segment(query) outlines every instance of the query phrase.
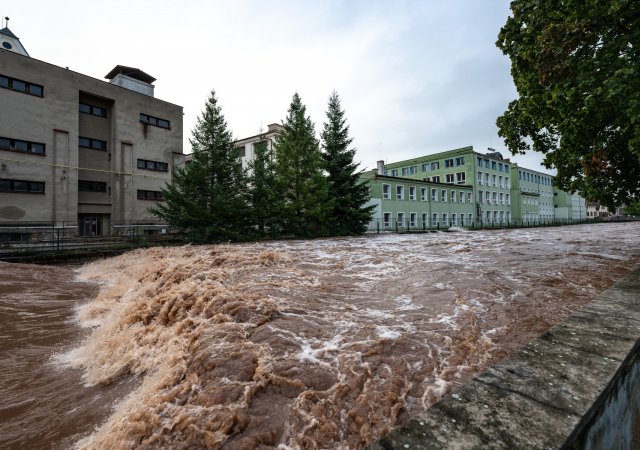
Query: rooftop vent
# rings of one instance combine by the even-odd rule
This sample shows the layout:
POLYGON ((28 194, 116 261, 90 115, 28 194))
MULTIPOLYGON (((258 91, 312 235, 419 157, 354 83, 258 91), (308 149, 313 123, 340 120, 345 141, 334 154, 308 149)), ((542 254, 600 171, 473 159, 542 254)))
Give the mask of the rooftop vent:
POLYGON ((137 68, 118 65, 108 73, 105 78, 110 80, 111 83, 136 92, 149 96, 154 97, 154 85, 150 84, 157 80, 150 75, 137 68))

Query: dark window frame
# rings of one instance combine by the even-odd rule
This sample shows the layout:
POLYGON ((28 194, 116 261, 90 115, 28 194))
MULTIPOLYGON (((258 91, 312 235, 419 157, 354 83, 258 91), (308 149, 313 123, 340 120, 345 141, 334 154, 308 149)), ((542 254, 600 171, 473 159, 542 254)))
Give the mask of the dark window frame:
POLYGON ((163 119, 141 112, 139 115, 139 122, 145 124, 151 125, 160 128, 170 130, 171 128, 169 120, 163 119))
POLYGON ((137 199, 140 200, 156 201, 156 202, 165 200, 163 195, 161 191, 157 191, 138 189, 137 192, 137 199))
POLYGON ((45 182, 25 180, 5 179, 0 179, 0 193, 14 193, 37 194, 45 194, 45 182), (26 189, 15 190, 16 183, 26 183, 26 189), (5 190, 4 186, 5 182, 8 186, 5 190), (40 190, 35 188, 42 188, 40 190))
POLYGON ((0 137, 0 141, 5 140, 9 141, 9 148, 0 145, 0 150, 13 152, 20 153, 31 154, 39 156, 46 156, 46 144, 37 142, 28 141, 1 136, 0 137), (21 150, 16 146, 16 142, 26 144, 26 150, 21 150), (42 147, 42 152, 34 151, 37 145, 42 147))
POLYGON ((91 150, 105 151, 105 153, 108 149, 108 142, 102 140, 91 138, 84 136, 78 136, 78 145, 80 148, 93 149, 91 150), (84 145, 81 140, 84 139, 88 141, 88 145, 84 145), (100 144, 100 147, 96 147, 97 144, 100 144))
POLYGON ((79 102, 79 112, 82 113, 87 114, 98 117, 105 118, 108 116, 106 108, 95 105, 89 104, 90 103, 79 102), (88 111, 83 111, 82 108, 84 105, 87 109, 88 107, 88 111))
POLYGON ((78 192, 88 192, 107 193, 107 184, 106 182, 90 180, 82 180, 78 179, 78 192))
POLYGON ((160 172, 168 172, 169 164, 165 162, 147 160, 138 158, 137 161, 137 169, 144 170, 148 170, 160 172), (141 163, 143 163, 143 167, 141 167, 141 163), (151 167, 148 166, 151 164, 151 167))
POLYGON ((18 92, 37 97, 44 98, 44 86, 19 79, 0 74, 0 81, 6 80, 6 86, 0 82, 0 87, 16 92, 18 92), (13 85, 18 83, 22 83, 24 87, 20 89, 18 89, 13 85))

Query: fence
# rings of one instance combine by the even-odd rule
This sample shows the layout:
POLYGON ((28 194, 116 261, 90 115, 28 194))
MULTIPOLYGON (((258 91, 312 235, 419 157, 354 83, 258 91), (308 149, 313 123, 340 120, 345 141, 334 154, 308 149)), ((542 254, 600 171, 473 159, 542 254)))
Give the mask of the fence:
POLYGON ((457 219, 437 220, 424 220, 421 218, 410 219, 404 218, 390 217, 389 220, 379 219, 372 220, 368 225, 367 232, 372 233, 381 233, 385 232, 402 233, 411 233, 426 232, 442 230, 449 230, 450 228, 481 229, 514 228, 546 227, 553 226, 569 225, 602 222, 600 219, 511 219, 500 219, 494 220, 488 219, 472 219, 472 220, 461 218, 457 219))
POLYGON ((164 223, 146 222, 114 222, 103 220, 97 221, 63 222, 55 224, 49 222, 13 223, 0 223, 0 257, 10 255, 69 250, 84 250, 94 248, 125 248, 174 242, 182 240, 183 236, 164 223))

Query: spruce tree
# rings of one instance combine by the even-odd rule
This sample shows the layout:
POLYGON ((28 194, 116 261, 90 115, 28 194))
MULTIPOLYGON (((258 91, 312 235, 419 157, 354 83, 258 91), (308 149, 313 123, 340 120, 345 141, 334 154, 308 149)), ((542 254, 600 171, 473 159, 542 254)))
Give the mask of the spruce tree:
POLYGON ((368 185, 359 181, 362 171, 358 171, 358 163, 353 162, 356 150, 349 148, 353 140, 349 135, 349 127, 346 123, 345 112, 341 108, 340 100, 338 94, 334 91, 330 97, 326 114, 327 118, 321 134, 325 169, 328 175, 329 195, 333 200, 333 207, 330 214, 331 231, 336 234, 360 234, 364 232, 371 218, 374 206, 364 206, 370 199, 368 185))
POLYGON ((326 222, 332 205, 328 196, 328 186, 326 178, 323 173, 323 162, 318 141, 315 136, 314 126, 309 117, 305 117, 306 107, 302 104, 299 94, 295 93, 289 108, 287 117, 283 124, 283 128, 278 134, 275 145, 275 159, 274 166, 276 177, 276 184, 280 195, 279 200, 282 206, 280 210, 280 220, 285 232, 293 233, 299 235, 318 235, 326 232, 326 222))
POLYGON ((254 146, 254 157, 249 164, 249 198, 252 221, 257 227, 262 234, 266 227, 273 227, 274 221, 278 215, 277 206, 277 195, 271 150, 269 149, 267 141, 262 134, 259 141, 254 146))
POLYGON ((214 92, 212 91, 201 114, 198 118, 189 141, 192 148, 192 162, 184 168, 175 171, 173 182, 162 191, 166 202, 157 205, 152 212, 170 224, 184 230, 194 232, 199 239, 208 240, 237 239, 243 237, 247 227, 247 179, 232 138, 214 92))

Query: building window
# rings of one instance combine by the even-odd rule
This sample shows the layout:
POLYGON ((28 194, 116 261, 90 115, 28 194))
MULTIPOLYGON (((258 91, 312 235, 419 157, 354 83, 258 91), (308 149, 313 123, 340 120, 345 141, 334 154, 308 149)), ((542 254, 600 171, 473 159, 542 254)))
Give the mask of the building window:
POLYGON ((144 200, 163 201, 164 199, 162 192, 158 191, 144 190, 137 190, 137 199, 142 200, 144 200))
POLYGON ((391 213, 387 212, 386 212, 384 213, 383 214, 383 220, 384 226, 385 228, 389 228, 391 225, 391 213))
POLYGON ((391 186, 388 184, 383 184, 382 187, 382 193, 383 199, 389 200, 390 198, 391 200, 391 193, 390 195, 391 190, 391 186))
POLYGON ((27 153, 39 155, 45 155, 45 144, 2 137, 0 137, 0 150, 4 150, 22 153, 27 153))
POLYGON ((497 185, 497 177, 496 175, 492 175, 492 183, 493 187, 496 187, 497 185))
POLYGON ((23 193, 45 193, 45 183, 36 181, 17 180, 9 179, 0 179, 0 192, 23 193))
POLYGON ((242 158, 246 156, 246 150, 244 146, 238 146, 240 147, 236 147, 237 155, 237 157, 242 158))
POLYGON ((459 195, 459 202, 461 203, 465 203, 465 194, 464 192, 460 192, 459 195))
POLYGON ((396 188, 396 196, 398 200, 403 200, 404 196, 404 186, 402 185, 397 185, 396 188))
POLYGON ((482 159, 481 157, 477 157, 477 165, 480 167, 482 167, 482 159))
POLYGON ((409 196, 410 200, 416 200, 416 187, 414 186, 410 186, 409 191, 409 196))
POLYGON ((457 214, 455 213, 453 213, 451 217, 452 217, 452 224, 453 226, 457 226, 457 214))
POLYGON ((440 181, 440 176, 432 176, 431 179, 432 182, 439 183, 440 181))
POLYGON ((456 174, 456 183, 459 184, 465 184, 466 182, 466 172, 459 172, 457 173, 456 174))
POLYGON ((417 172, 417 166, 410 166, 409 169, 409 175, 415 175, 417 172))
POLYGON ((441 191, 441 198, 442 202, 446 202, 447 200, 447 191, 443 189, 441 191))
POLYGON ((445 226, 449 225, 448 224, 448 214, 444 213, 442 215, 442 221, 445 226))
POLYGON ((504 194, 502 192, 499 194, 499 198, 500 204, 504 204, 504 194))
POLYGON ((483 185, 482 176, 482 172, 478 171, 480 172, 477 172, 477 176, 478 182, 479 185, 483 185))
POLYGON ((432 171, 441 169, 440 168, 440 166, 439 161, 435 162, 432 162, 430 166, 430 167, 432 171))
POLYGON ((0 75, 0 87, 23 93, 39 97, 43 97, 44 87, 40 85, 9 77, 8 76, 0 75))
POLYGON ((402 168, 401 171, 401 175, 403 176, 407 176, 408 174, 408 168, 402 168))
POLYGON ((415 212, 411 212, 410 215, 410 226, 411 228, 415 228, 416 226, 417 217, 417 213, 415 212))
POLYGON ((498 163, 498 171, 502 172, 503 170, 503 165, 502 163, 498 163))
POLYGON ((469 224, 473 223, 473 216, 472 214, 468 214, 468 222, 469 224))
POLYGON ((446 159, 444 160, 445 166, 445 168, 449 168, 454 166, 454 159, 452 158, 450 159, 446 159))
POLYGON ((470 191, 467 195, 467 199, 469 204, 473 203, 473 196, 471 192, 470 191))
POLYGON ((421 201, 427 201, 427 189, 423 187, 422 189, 421 187, 421 201))
POLYGON ((493 192, 493 196, 492 199, 494 204, 497 204, 498 197, 497 196, 497 192, 493 192))
POLYGON ((491 168, 490 167, 490 161, 485 159, 484 162, 484 167, 487 169, 491 168))
POLYGON ((107 192, 107 183, 105 182, 96 181, 82 180, 78 180, 78 191, 93 192, 107 192))
POLYGON ((398 212, 397 217, 397 226, 400 228, 404 227, 404 224, 405 216, 404 212, 398 212))
POLYGON ((458 166, 463 165, 465 164, 465 160, 464 157, 459 157, 455 158, 455 165, 458 166))
POLYGON ((397 169, 393 169, 395 170, 391 170, 391 175, 392 177, 396 177, 398 176, 398 172, 397 169))
POLYGON ((168 163, 164 162, 160 162, 140 159, 137 159, 137 168, 139 169, 157 171, 164 172, 168 172, 168 163))
POLYGON ((428 171, 429 165, 428 163, 423 163, 422 162, 421 167, 423 173, 428 171))
POLYGON ((489 174, 487 173, 484 174, 485 181, 485 185, 488 186, 490 185, 489 180, 489 174))
POLYGON ((432 216, 432 226, 434 226, 438 224, 438 215, 437 213, 433 213, 432 216))
POLYGON ((498 178, 498 184, 500 188, 503 188, 503 178, 504 177, 500 176, 498 178))
POLYGON ((140 113, 139 120, 142 123, 148 124, 154 126, 165 129, 170 129, 170 123, 168 120, 162 119, 142 113, 140 113))
POLYGON ((491 164, 492 171, 493 170, 497 170, 497 165, 496 161, 492 161, 491 164))
POLYGON ((478 202, 482 204, 483 202, 484 204, 484 191, 478 191, 478 202))
POLYGON ((79 111, 82 113, 88 114, 99 117, 106 118, 107 116, 107 109, 97 106, 84 103, 81 102, 79 105, 79 111))
POLYGON ((107 150, 107 142, 102 140, 84 137, 79 137, 79 147, 105 151, 107 150))
POLYGON ((456 202, 456 191, 450 191, 450 201, 452 202, 456 202))
POLYGON ((446 174, 445 177, 445 183, 451 183, 451 185, 454 181, 454 175, 452 174, 446 174))
POLYGON ((437 202, 438 201, 437 196, 437 189, 433 188, 431 190, 431 199, 433 202, 437 202))

